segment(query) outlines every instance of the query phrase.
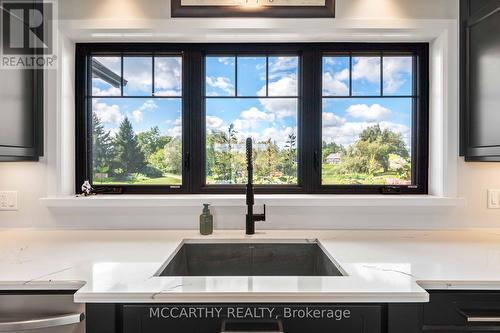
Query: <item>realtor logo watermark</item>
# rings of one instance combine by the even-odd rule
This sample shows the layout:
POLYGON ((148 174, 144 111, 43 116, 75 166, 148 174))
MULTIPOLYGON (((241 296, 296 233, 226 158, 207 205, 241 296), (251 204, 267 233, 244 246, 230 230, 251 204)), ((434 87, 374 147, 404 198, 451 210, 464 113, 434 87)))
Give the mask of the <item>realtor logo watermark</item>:
POLYGON ((1 33, 0 68, 5 69, 55 69, 57 65, 56 43, 57 39, 55 36, 57 12, 57 3, 53 0, 34 1, 32 0, 0 0, 1 18, 1 33))

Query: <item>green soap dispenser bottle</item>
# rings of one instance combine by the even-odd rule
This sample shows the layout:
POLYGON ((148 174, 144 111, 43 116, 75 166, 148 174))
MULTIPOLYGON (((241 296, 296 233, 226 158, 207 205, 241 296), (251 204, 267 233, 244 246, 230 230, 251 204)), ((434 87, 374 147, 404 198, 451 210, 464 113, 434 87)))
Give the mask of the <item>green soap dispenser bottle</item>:
POLYGON ((213 216, 210 211, 209 206, 209 204, 204 204, 203 212, 200 216, 200 233, 203 235, 209 235, 213 233, 213 216))

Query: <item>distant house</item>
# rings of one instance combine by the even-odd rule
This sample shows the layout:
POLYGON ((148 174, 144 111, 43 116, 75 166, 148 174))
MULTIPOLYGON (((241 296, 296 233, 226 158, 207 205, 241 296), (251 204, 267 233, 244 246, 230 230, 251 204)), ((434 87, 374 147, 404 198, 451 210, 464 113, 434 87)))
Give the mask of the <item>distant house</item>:
POLYGON ((342 161, 342 154, 339 152, 335 153, 333 153, 328 155, 326 158, 326 163, 329 164, 340 164, 342 161))

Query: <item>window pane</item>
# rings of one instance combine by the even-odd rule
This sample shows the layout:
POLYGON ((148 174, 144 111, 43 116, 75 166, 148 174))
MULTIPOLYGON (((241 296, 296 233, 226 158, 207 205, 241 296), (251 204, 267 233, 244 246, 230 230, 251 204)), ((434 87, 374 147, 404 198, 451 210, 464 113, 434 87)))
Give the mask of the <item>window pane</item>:
POLYGON ((371 57, 366 56, 362 57, 353 57, 352 72, 352 94, 355 96, 379 96, 381 93, 381 62, 380 57, 371 57))
POLYGON ((282 57, 269 57, 269 85, 268 90, 269 96, 275 96, 286 97, 298 96, 298 56, 284 56, 282 57))
POLYGON ((343 184, 356 185, 371 184, 394 185, 411 185, 411 140, 412 98, 347 98, 341 99, 331 98, 323 100, 322 129, 323 146, 322 163, 322 184, 327 185, 336 185, 343 184))
POLYGON ((92 101, 92 123, 93 135, 92 158, 93 184, 165 185, 182 185, 182 142, 181 99, 113 98, 115 99, 95 98, 92 101))
POLYGON ((152 57, 124 57, 123 62, 124 80, 124 96, 152 96, 152 57))
POLYGON ((235 57, 206 57, 206 96, 235 96, 235 57))
POLYGON ((237 67, 238 79, 238 96, 266 96, 266 57, 238 57, 237 67))
POLYGON ((401 96, 411 96, 413 88, 413 57, 384 57, 383 66, 384 88, 384 95, 401 96))
POLYGON ((121 96, 121 57, 92 57, 92 96, 121 96))
POLYGON ((182 57, 155 57, 155 96, 182 96, 182 57))
POLYGON ((207 169, 206 184, 243 184, 247 182, 246 171, 245 139, 250 136, 254 139, 254 183, 259 184, 297 184, 297 99, 293 98, 285 99, 254 99, 250 98, 242 99, 227 99, 207 98, 206 103, 206 163, 207 169))
POLYGON ((349 96, 350 92, 349 84, 350 80, 350 57, 342 57, 336 56, 334 57, 323 57, 323 96, 349 96))

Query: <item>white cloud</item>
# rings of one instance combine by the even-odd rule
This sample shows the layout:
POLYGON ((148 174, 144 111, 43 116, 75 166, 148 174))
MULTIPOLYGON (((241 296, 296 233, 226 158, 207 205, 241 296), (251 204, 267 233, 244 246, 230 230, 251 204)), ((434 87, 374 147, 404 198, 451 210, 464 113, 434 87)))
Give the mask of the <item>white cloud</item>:
POLYGON ((341 126, 346 123, 346 119, 329 112, 323 112, 322 117, 322 125, 324 126, 333 127, 337 127, 341 126))
MULTIPOLYGON (((278 119, 289 117, 296 117, 297 113, 297 100, 294 98, 285 98, 281 99, 271 98, 262 98, 258 100, 265 110, 266 112, 275 114, 278 119)), ((297 96, 297 81, 294 77, 288 76, 274 82, 269 83, 269 96, 297 96)), ((258 95, 265 95, 265 85, 259 90, 258 95)))
POLYGON ((349 95, 349 88, 347 82, 343 79, 344 71, 333 75, 329 72, 323 73, 323 94, 330 96, 345 96, 349 95))
MULTIPOLYGON (((273 82, 269 82, 268 87, 268 92, 269 96, 298 96, 298 89, 297 78, 293 75, 288 75, 290 76, 285 76, 278 80, 273 82)), ((260 97, 265 95, 265 87, 262 87, 258 93, 260 97)))
POLYGON ((348 107, 346 111, 350 116, 354 118, 358 118, 368 122, 378 122, 384 119, 391 114, 391 110, 382 106, 378 104, 374 104, 370 106, 366 104, 355 104, 357 105, 352 105, 348 107))
POLYGON ((207 116, 206 119, 206 125, 208 129, 217 130, 222 129, 220 128, 224 126, 224 120, 218 117, 214 116, 207 116))
POLYGON ((143 92, 151 94, 152 78, 152 69, 151 71, 152 62, 151 58, 136 58, 130 57, 124 59, 124 78, 127 82, 126 88, 129 90, 143 92))
POLYGON ((279 77, 283 77, 284 73, 282 72, 288 72, 289 76, 291 71, 296 71, 298 67, 298 57, 270 57, 269 66, 269 79, 271 80, 275 79, 279 77))
POLYGON ((354 61, 352 73, 352 80, 365 80, 372 83, 378 83, 380 80, 380 57, 358 57, 353 59, 354 61))
POLYGON ((182 119, 179 117, 175 119, 173 123, 175 126, 168 129, 167 131, 167 135, 173 137, 181 137, 182 135, 182 119))
POLYGON ((393 93, 397 92, 399 88, 405 84, 409 74, 411 78, 412 70, 412 57, 384 57, 384 91, 387 93, 393 93))
POLYGON ((92 87, 92 95, 95 96, 119 96, 121 93, 121 89, 119 88, 114 87, 110 85, 103 80, 99 78, 93 78, 92 81, 93 82, 92 87), (106 89, 102 89, 98 87, 95 86, 98 84, 106 86, 110 86, 106 89))
POLYGON ((144 117, 144 113, 147 111, 151 111, 158 108, 157 104, 152 100, 148 100, 144 102, 142 106, 132 112, 132 117, 135 122, 138 123, 142 122, 144 117))
POLYGON ((140 110, 145 111, 157 109, 158 107, 154 100, 147 100, 140 108, 140 110))
POLYGON ((207 85, 211 87, 223 90, 226 94, 234 95, 234 87, 229 78, 227 77, 207 77, 206 80, 207 85))
POLYGON ((155 96, 177 96, 181 94, 182 70, 182 61, 180 57, 156 57, 155 60, 155 96))
POLYGON ((222 64, 227 66, 230 65, 230 66, 234 65, 234 58, 230 57, 219 57, 218 59, 219 63, 223 63, 222 64))
POLYGON ((119 106, 115 104, 113 105, 109 105, 103 102, 99 102, 99 100, 93 99, 92 102, 92 110, 94 114, 98 117, 101 122, 111 124, 118 125, 124 120, 124 116, 121 112, 119 106))
POLYGON ((266 111, 267 112, 275 114, 278 119, 282 119, 288 117, 296 117, 297 113, 297 103, 296 99, 260 99, 259 101, 266 111))
POLYGON ((136 110, 132 112, 133 118, 136 123, 139 123, 143 121, 143 119, 144 115, 142 111, 138 110, 136 110))
POLYGON ((241 118, 251 121, 266 121, 273 122, 275 118, 274 114, 267 113, 261 111, 255 107, 252 107, 248 110, 246 110, 241 113, 241 118))
MULTIPOLYGON (((237 131, 244 131, 250 129, 255 129, 259 127, 261 122, 274 122, 275 118, 274 114, 261 111, 255 107, 251 107, 251 108, 240 113, 240 117, 233 122, 234 126, 237 131)), ((266 126, 270 126, 268 123, 266 126)))
MULTIPOLYGON (((375 124, 368 122, 347 122, 340 126, 323 126, 323 139, 329 142, 334 142, 346 146, 350 145, 359 139, 360 133, 367 128, 375 124)), ((410 128, 405 125, 384 121, 379 123, 382 130, 389 129, 395 132, 401 133, 408 147, 409 146, 410 140, 410 128)))

